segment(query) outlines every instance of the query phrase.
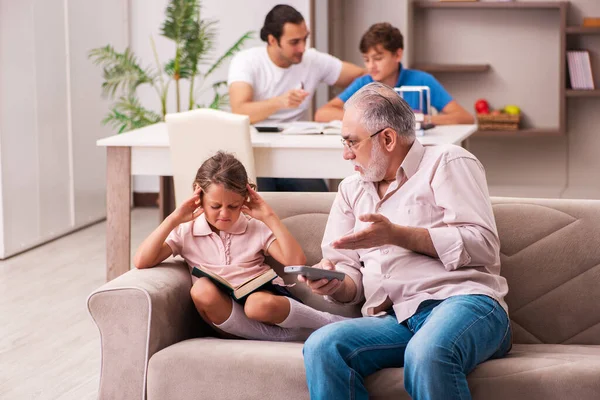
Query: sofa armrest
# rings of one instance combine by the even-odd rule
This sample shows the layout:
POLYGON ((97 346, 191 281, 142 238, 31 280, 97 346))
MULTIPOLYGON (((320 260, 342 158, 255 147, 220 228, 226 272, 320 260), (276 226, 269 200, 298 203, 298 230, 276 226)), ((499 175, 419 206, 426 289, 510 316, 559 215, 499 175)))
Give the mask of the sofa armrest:
POLYGON ((101 369, 99 399, 145 399, 146 387, 146 377, 148 361, 153 354, 168 346, 199 334, 193 331, 199 319, 190 296, 191 280, 187 266, 181 262, 172 261, 163 263, 153 268, 141 270, 134 269, 109 282, 90 294, 87 302, 89 312, 100 331, 101 345, 101 369))

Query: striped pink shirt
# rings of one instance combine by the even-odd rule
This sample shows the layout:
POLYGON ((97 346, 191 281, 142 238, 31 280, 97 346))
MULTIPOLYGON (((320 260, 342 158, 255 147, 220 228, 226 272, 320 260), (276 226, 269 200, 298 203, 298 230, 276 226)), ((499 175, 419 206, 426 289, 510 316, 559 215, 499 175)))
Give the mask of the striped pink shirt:
POLYGON ((508 311, 504 298, 508 291, 506 279, 500 275, 499 239, 490 200, 483 165, 471 154, 459 146, 424 146, 415 141, 383 198, 379 198, 375 183, 362 181, 358 175, 349 176, 341 183, 330 214, 322 244, 323 257, 332 261, 338 269, 348 274, 358 286, 357 296, 350 303, 358 304, 364 296, 363 316, 381 315, 373 310, 390 297, 399 323, 413 315, 421 301, 432 299, 445 299, 454 295, 481 294, 494 298, 508 311), (361 222, 357 217, 370 213, 380 213, 398 225, 427 228, 440 259, 434 258, 392 245, 360 250, 334 250, 330 243, 346 234, 366 228, 370 223, 361 222))

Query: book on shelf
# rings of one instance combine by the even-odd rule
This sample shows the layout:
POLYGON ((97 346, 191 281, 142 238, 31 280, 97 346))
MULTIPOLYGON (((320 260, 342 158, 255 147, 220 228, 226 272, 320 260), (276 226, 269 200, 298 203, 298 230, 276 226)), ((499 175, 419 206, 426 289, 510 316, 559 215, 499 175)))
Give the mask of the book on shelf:
POLYGON ((600 27, 600 17, 584 17, 583 20, 583 27, 600 27))
POLYGON ((236 299, 239 300, 250 294, 277 277, 276 272, 272 269, 268 269, 251 277, 242 283, 237 285, 234 285, 223 277, 212 272, 203 266, 199 265, 192 268, 192 274, 198 278, 207 277, 221 289, 236 299))
POLYGON ((571 50, 567 52, 567 59, 571 88, 577 90, 592 90, 595 88, 592 71, 589 51, 585 50, 571 50))

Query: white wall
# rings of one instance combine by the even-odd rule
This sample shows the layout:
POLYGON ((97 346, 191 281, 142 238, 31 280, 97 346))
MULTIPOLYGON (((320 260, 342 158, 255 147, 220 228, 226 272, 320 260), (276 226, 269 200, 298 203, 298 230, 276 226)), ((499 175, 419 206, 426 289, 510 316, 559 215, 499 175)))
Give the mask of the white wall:
MULTIPOLYGON (((217 27, 218 31, 215 55, 215 59, 221 55, 245 32, 251 30, 255 31, 254 38, 246 43, 245 49, 265 44, 258 37, 266 15, 270 9, 281 2, 277 0, 263 0, 259 1, 231 0, 203 0, 202 18, 214 19, 218 21, 217 27)), ((168 2, 167 0, 130 0, 131 4, 130 26, 131 38, 131 48, 142 61, 143 65, 155 65, 154 58, 149 40, 151 36, 155 39, 160 61, 165 62, 174 56, 174 47, 171 41, 160 36, 160 28, 164 19, 164 11, 168 2)), ((139 177, 135 176, 133 187, 134 192, 158 192, 159 188, 158 177, 139 177)), ((203 86, 208 89, 200 99, 200 103, 209 103, 212 98, 211 83, 221 80, 227 80, 228 62, 210 77, 210 81, 203 86)), ((304 17, 310 27, 310 0, 292 0, 284 2, 295 7, 304 17)), ((152 90, 147 89, 140 92, 140 98, 144 104, 155 110, 160 110, 158 98, 152 90)), ((175 96, 174 85, 171 85, 170 100, 168 106, 169 113, 175 111, 175 96)), ((181 87, 182 97, 182 105, 187 105, 189 87, 184 83, 181 87)))
MULTIPOLYGON (((328 0, 315 0, 314 5, 314 28, 315 32, 311 32, 314 46, 317 49, 322 52, 329 53, 329 40, 328 29, 329 19, 328 0)), ((325 83, 321 83, 317 88, 314 98, 316 108, 318 108, 325 104, 329 101, 329 86, 325 83)))
POLYGON ((111 44, 117 48, 124 48, 128 40, 128 6, 126 0, 109 0, 95 1, 67 0, 68 5, 68 29, 70 93, 70 106, 72 137, 71 144, 72 148, 74 212, 74 222, 77 227, 102 218, 106 215, 106 149, 96 147, 96 140, 114 134, 110 127, 103 126, 100 122, 105 116, 110 104, 109 100, 101 98, 101 69, 88 59, 89 49, 111 44))
MULTIPOLYGON (((341 57, 345 60, 363 67, 364 63, 359 48, 359 43, 362 36, 372 24, 379 22, 388 22, 397 27, 406 39, 408 28, 407 10, 408 4, 407 0, 379 0, 375 1, 355 0, 343 0, 343 5, 340 11, 343 15, 343 40, 341 57)), ((410 53, 411 49, 405 49, 410 53)))
POLYGON ((81 2, 77 0, 0 0, 0 160, 2 217, 1 222, 3 252, 0 257, 11 255, 105 217, 105 154, 95 146, 96 139, 109 135, 110 131, 99 123, 107 108, 107 102, 100 98, 101 71, 86 58, 90 48, 108 43, 124 44, 126 37, 125 3, 121 0, 111 0, 100 3, 81 2))

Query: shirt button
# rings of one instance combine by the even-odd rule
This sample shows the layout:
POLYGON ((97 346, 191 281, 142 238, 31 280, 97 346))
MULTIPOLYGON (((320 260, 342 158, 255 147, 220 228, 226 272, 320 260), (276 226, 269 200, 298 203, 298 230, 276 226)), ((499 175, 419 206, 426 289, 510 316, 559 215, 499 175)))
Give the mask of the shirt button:
POLYGON ((383 254, 388 254, 389 250, 387 249, 382 249, 381 252, 383 254))
POLYGON ((390 277, 390 275, 389 274, 385 274, 384 277, 385 279, 389 279, 390 277))

